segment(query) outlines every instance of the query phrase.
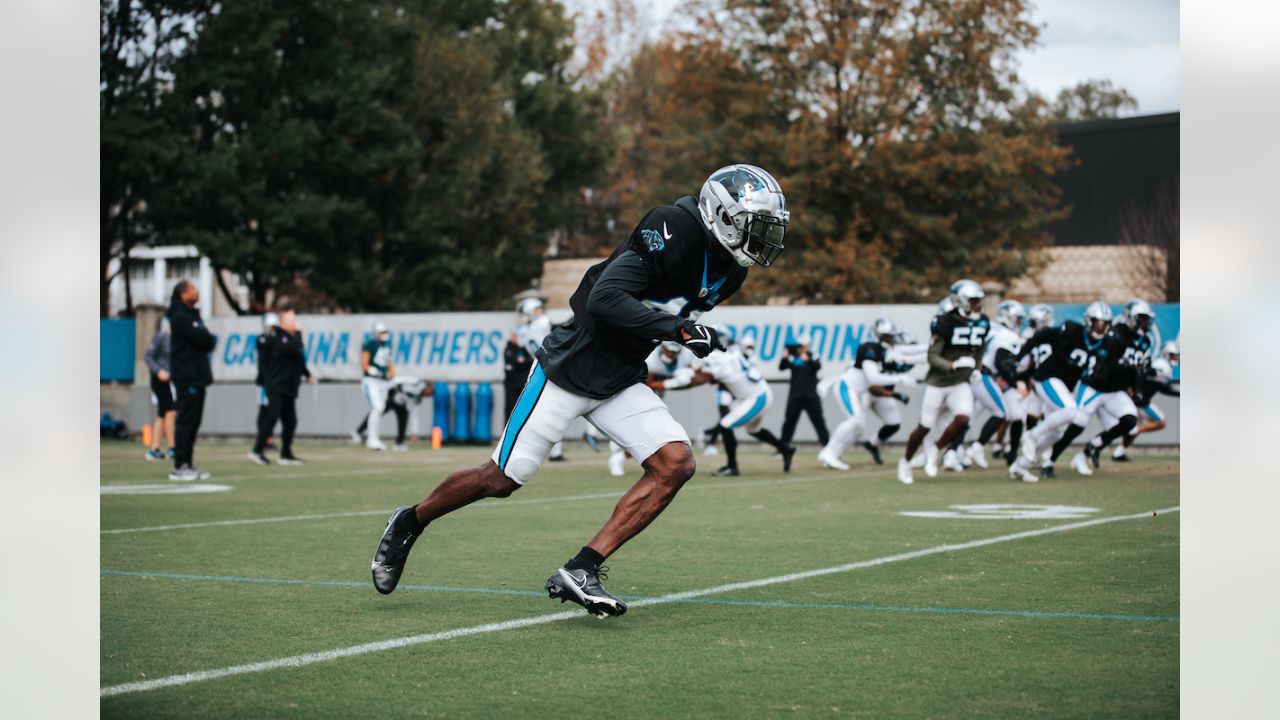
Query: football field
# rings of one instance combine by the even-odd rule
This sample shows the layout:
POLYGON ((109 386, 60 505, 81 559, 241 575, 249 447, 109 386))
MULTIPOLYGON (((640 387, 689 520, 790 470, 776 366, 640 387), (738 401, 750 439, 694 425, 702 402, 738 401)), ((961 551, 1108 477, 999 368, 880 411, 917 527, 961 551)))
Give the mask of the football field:
POLYGON ((168 463, 147 463, 138 444, 101 445, 101 708, 103 717, 261 718, 290 717, 902 717, 1171 717, 1179 711, 1179 459, 1175 456, 1138 457, 1126 466, 1107 461, 1093 477, 1079 477, 1060 461, 1059 478, 1032 484, 1015 483, 995 469, 948 473, 903 487, 892 476, 900 448, 890 448, 881 467, 859 450, 848 454, 852 472, 826 471, 803 446, 790 475, 763 451, 747 450, 739 478, 713 477, 722 457, 699 458, 699 472, 653 525, 609 559, 608 590, 632 603, 626 616, 601 620, 547 598, 542 583, 592 536, 641 471, 630 461, 626 478, 609 477, 604 455, 570 444, 570 462, 546 465, 534 481, 507 500, 485 500, 434 523, 416 544, 398 591, 383 597, 370 584, 370 559, 392 509, 421 500, 449 471, 485 461, 489 447, 374 454, 346 443, 304 443, 297 448, 307 467, 260 467, 245 460, 246 443, 198 444, 196 462, 215 476, 197 486, 167 481, 168 463))

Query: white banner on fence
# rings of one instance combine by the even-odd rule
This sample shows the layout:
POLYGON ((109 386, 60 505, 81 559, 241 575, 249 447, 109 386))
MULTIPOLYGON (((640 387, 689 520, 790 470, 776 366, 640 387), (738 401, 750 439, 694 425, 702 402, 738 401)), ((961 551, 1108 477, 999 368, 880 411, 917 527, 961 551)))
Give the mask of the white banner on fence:
MULTIPOLYGON (((360 378, 360 351, 375 321, 385 322, 391 331, 392 362, 399 373, 436 381, 501 381, 503 374, 503 351, 516 317, 508 312, 369 315, 301 315, 309 369, 323 380, 356 380, 360 378)), ((936 310, 934 305, 846 305, 842 306, 752 306, 719 308, 704 316, 700 322, 726 325, 734 337, 751 337, 757 342, 759 365, 768 380, 781 380, 787 377, 776 368, 786 345, 804 331, 812 336, 811 348, 828 364, 823 376, 839 372, 854 359, 858 345, 870 336, 870 326, 878 317, 889 317, 927 342, 929 322, 936 310)), ((256 378, 256 338, 262 328, 257 317, 211 318, 207 325, 219 339, 212 357, 215 381, 251 382, 256 378)), ((554 323, 569 319, 569 310, 553 310, 549 314, 554 323)))

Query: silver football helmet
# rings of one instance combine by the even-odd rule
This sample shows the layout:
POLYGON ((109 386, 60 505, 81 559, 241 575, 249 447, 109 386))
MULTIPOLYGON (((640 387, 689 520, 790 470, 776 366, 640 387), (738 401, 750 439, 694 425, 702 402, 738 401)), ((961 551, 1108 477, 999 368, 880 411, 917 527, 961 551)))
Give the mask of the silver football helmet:
POLYGON ((744 336, 737 342, 740 348, 743 356, 749 358, 754 355, 756 348, 756 339, 752 336, 744 336))
POLYGON ((998 304, 996 314, 996 321, 1000 324, 1012 330, 1017 331, 1019 330, 1026 316, 1026 311, 1022 303, 1016 300, 1004 300, 998 304))
POLYGON ((1094 301, 1087 306, 1084 312, 1085 324, 1089 332, 1093 337, 1100 338, 1105 335, 1113 320, 1113 315, 1110 305, 1102 301, 1094 301))
POLYGON ((961 279, 951 285, 949 291, 949 297, 962 316, 969 318, 976 318, 980 316, 982 311, 982 303, 985 293, 977 282, 967 279, 961 279))
POLYGON ((665 357, 673 358, 679 354, 682 348, 682 346, 677 341, 665 341, 661 343, 660 350, 660 354, 665 357))
POLYGON ((1136 330, 1145 331, 1150 327, 1154 319, 1154 312, 1151 306, 1146 301, 1135 298, 1126 303, 1122 316, 1121 322, 1136 330))
POLYGON ((380 321, 376 321, 373 326, 373 334, 379 337, 390 334, 387 325, 380 321))
POLYGON ((518 303, 516 307, 516 311, 520 324, 527 324, 531 322, 536 315, 536 311, 543 308, 543 302, 536 298, 526 298, 518 303))
POLYGON ((911 345, 916 344, 917 340, 915 335, 910 330, 904 329, 899 329, 895 336, 895 344, 904 345, 911 345))
POLYGON ((699 207, 703 221, 720 243, 742 267, 749 267, 754 264, 764 267, 770 267, 783 250, 783 237, 789 221, 789 212, 786 208, 784 195, 777 181, 767 172, 757 166, 742 164, 736 164, 721 168, 712 174, 702 186, 699 196, 699 207))
POLYGON ((956 304, 950 296, 946 296, 937 304, 937 315, 944 315, 950 312, 956 308, 956 304))
POLYGON ((1176 340, 1168 340, 1163 346, 1161 352, 1164 358, 1169 361, 1171 365, 1176 366, 1180 363, 1180 346, 1176 340))
POLYGON ((876 338, 882 342, 888 344, 893 344, 896 335, 898 331, 896 324, 891 320, 887 318, 877 318, 873 324, 873 333, 876 338))
POLYGON ((1041 303, 1032 306, 1028 311, 1027 316, 1027 321, 1030 328, 1035 331, 1050 327, 1054 324, 1054 312, 1052 306, 1041 303))

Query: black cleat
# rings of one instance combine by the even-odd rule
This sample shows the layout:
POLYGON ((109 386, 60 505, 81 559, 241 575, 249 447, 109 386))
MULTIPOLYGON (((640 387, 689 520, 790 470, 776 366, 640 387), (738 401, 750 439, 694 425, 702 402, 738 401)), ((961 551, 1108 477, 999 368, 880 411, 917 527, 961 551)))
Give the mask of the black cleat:
POLYGON ((783 447, 781 451, 783 461, 784 473, 789 473, 792 463, 793 458, 797 451, 797 447, 792 443, 783 447))
POLYGON ((376 590, 383 594, 389 594, 396 588, 406 563, 408 554, 419 534, 416 530, 409 528, 404 520, 405 514, 414 512, 415 506, 405 506, 397 509, 390 517, 386 528, 375 553, 372 564, 372 577, 376 590))
POLYGON ((1000 459, 1004 457, 1004 451, 1002 447, 997 447, 992 450, 991 455, 992 459, 1000 459))
POLYGON ((711 474, 714 476, 740 476, 739 468, 732 466, 725 466, 711 474))
POLYGON ((875 464, 880 465, 884 464, 881 456, 879 447, 869 442, 864 442, 863 447, 870 453, 875 464))
POLYGON ((625 613, 627 609, 626 603, 610 594, 601 583, 601 579, 607 579, 607 567, 602 567, 594 571, 578 569, 572 570, 562 567, 547 580, 545 587, 552 599, 560 598, 561 602, 569 601, 581 605, 590 613, 602 619, 608 616, 619 616, 625 613))
POLYGON ((1086 443, 1084 449, 1084 453, 1090 464, 1095 469, 1100 468, 1100 458, 1101 448, 1093 446, 1091 443, 1086 443))
POLYGON ((1112 459, 1115 462, 1132 462, 1131 458, 1127 454, 1125 455, 1117 456, 1113 456, 1112 459))
POLYGON ((1046 465, 1041 468, 1041 473, 1040 477, 1043 479, 1054 478, 1055 476, 1054 466, 1050 465, 1046 465))

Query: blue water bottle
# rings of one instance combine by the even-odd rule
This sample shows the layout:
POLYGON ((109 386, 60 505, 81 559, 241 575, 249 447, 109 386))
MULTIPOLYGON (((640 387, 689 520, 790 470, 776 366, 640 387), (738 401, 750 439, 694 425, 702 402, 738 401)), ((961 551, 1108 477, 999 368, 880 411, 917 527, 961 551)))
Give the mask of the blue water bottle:
POLYGON ((488 445, 492 440, 491 428, 492 424, 493 392, 490 383, 478 383, 475 395, 475 410, 471 436, 474 442, 488 445))
POLYGON ((453 441, 459 444, 465 444, 471 442, 471 424, 470 420, 471 400, 471 391, 468 383, 460 382, 455 386, 454 405, 453 441))
POLYGON ((447 442, 450 437, 450 394, 448 384, 444 382, 438 382, 434 384, 433 397, 433 426, 441 429, 442 441, 447 442))

